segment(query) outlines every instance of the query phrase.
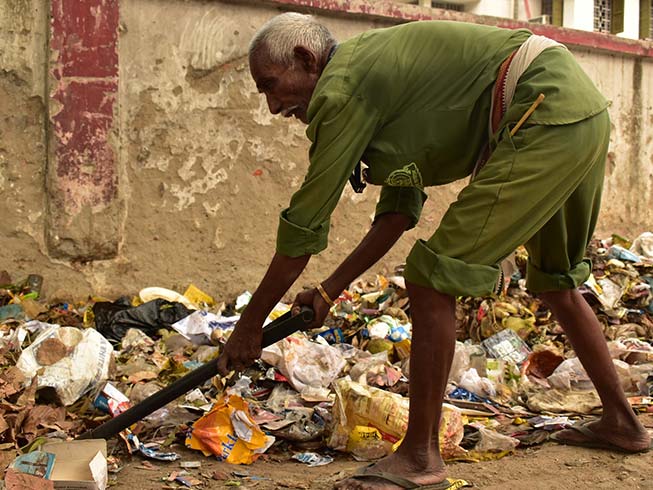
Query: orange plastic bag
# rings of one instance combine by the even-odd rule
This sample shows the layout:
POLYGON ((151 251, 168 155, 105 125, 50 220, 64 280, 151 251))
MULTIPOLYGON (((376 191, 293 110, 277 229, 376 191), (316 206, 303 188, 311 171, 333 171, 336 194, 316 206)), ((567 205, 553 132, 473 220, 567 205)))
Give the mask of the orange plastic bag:
POLYGON ((192 432, 186 440, 186 446, 203 452, 205 456, 212 454, 216 455, 220 460, 235 464, 251 464, 272 445, 275 439, 271 436, 267 436, 252 419, 249 414, 248 404, 238 395, 225 395, 216 402, 211 410, 194 423, 192 432))

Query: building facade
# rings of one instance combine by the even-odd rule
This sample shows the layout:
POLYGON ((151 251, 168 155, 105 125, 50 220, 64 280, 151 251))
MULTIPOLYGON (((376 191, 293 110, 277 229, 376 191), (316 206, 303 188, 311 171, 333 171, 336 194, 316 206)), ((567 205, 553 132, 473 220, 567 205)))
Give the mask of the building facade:
POLYGON ((518 20, 549 24, 575 29, 613 34, 629 39, 653 39, 653 0, 450 0, 444 2, 425 0, 405 0, 401 3, 420 3, 421 5, 481 15, 508 18, 518 20))

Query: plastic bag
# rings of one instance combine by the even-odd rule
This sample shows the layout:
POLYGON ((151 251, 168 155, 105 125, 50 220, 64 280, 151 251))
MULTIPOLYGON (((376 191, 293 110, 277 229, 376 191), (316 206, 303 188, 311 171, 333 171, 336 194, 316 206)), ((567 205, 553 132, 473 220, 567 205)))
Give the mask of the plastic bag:
POLYGON ((626 312, 624 308, 619 306, 620 300, 626 289, 608 278, 605 277, 597 281, 592 274, 583 285, 599 300, 603 308, 604 312, 610 316, 617 317, 623 317, 626 312))
POLYGON ((221 334, 217 337, 224 337, 226 330, 233 330, 231 318, 227 318, 226 323, 222 317, 206 311, 198 310, 176 322, 171 325, 172 328, 196 345, 207 345, 211 344, 214 337, 214 331, 219 330, 221 334))
POLYGON ((462 375, 471 368, 475 368, 482 376, 485 368, 486 356, 484 349, 479 345, 472 344, 468 342, 463 343, 456 340, 454 357, 450 371, 449 378, 449 382, 459 383, 462 375))
POLYGON ((205 456, 213 454, 223 461, 234 464, 251 464, 272 445, 275 439, 271 436, 266 436, 252 419, 249 413, 248 404, 240 397, 236 395, 225 395, 216 402, 211 410, 195 422, 191 432, 186 441, 186 446, 203 452, 205 456))
POLYGON ((578 358, 565 359, 547 379, 552 387, 560 389, 568 389, 589 390, 593 388, 592 383, 578 358))
POLYGON ((569 413, 588 414, 601 406, 600 398, 595 390, 585 390, 581 391, 554 389, 549 389, 542 391, 537 391, 529 394, 527 401, 527 405, 530 410, 536 412, 569 413))
POLYGON ((380 432, 375 427, 363 426, 357 425, 351 430, 346 447, 346 451, 352 455, 356 459, 360 461, 368 461, 382 458, 391 452, 393 444, 391 442, 384 440, 380 432))
POLYGON ((608 346, 612 357, 617 358, 617 357, 631 364, 653 363, 653 346, 647 342, 634 338, 622 338, 608 343, 608 346))
POLYGON ((634 240, 629 250, 641 256, 649 258, 653 258, 653 233, 649 232, 644 232, 634 240))
POLYGON ((261 359, 267 363, 277 368, 288 380, 292 387, 301 393, 308 388, 326 388, 340 373, 346 364, 346 361, 339 350, 327 344, 326 345, 310 341, 304 337, 292 336, 284 339, 267 348, 263 349, 261 359))
POLYGON ((133 308, 128 299, 123 298, 113 303, 109 302, 99 302, 94 304, 92 309, 95 319, 96 329, 108 339, 118 343, 130 328, 136 328, 148 334, 154 334, 159 328, 170 328, 172 324, 188 316, 192 312, 182 304, 161 299, 156 299, 133 308))
POLYGON ((501 359, 517 364, 521 364, 527 359, 531 352, 531 350, 528 346, 517 334, 514 330, 507 328, 482 341, 482 345, 490 357, 501 359))
MULTIPOLYGON (((578 358, 573 358, 563 361, 547 379, 553 388, 566 389, 589 390, 593 389, 593 385, 583 366, 578 358)), ((642 371, 636 366, 631 366, 627 363, 618 359, 613 359, 613 363, 618 375, 623 389, 627 392, 638 392, 638 386, 643 380, 647 371, 645 367, 642 371)))
POLYGON ((196 310, 199 306, 186 296, 175 291, 159 287, 149 287, 142 289, 139 293, 139 298, 144 303, 150 302, 159 299, 183 304, 187 308, 191 310, 196 310))
POLYGON ((407 428, 409 404, 408 398, 376 388, 361 385, 347 378, 342 378, 335 383, 336 400, 333 407, 334 429, 328 442, 329 447, 340 450, 345 450, 352 429, 357 425, 375 427, 382 434, 383 438, 394 443, 402 438, 407 428))
MULTIPOLYGON (((348 378, 342 378, 335 383, 336 399, 333 409, 334 425, 333 430, 327 442, 328 446, 337 450, 346 451, 353 431, 358 426, 375 428, 381 436, 382 441, 390 442, 392 450, 396 448, 405 434, 408 422, 409 402, 408 398, 376 388, 361 385, 348 378)), ((456 407, 443 403, 442 419, 440 425, 440 445, 443 458, 452 459, 462 456, 466 452, 459 445, 463 437, 463 417, 456 407)), ((359 441, 354 440, 349 447, 356 447, 359 454, 364 451, 359 441)), ((374 440, 369 441, 378 448, 385 447, 374 440)), ((354 431, 353 439, 357 437, 354 431)))
POLYGON ((109 367, 113 349, 110 343, 99 333, 92 329, 82 330, 72 327, 51 326, 42 332, 30 346, 23 351, 16 365, 28 380, 38 373, 37 388, 52 387, 63 405, 69 405, 78 400, 81 396, 102 386, 108 379, 109 367))
POLYGON ((493 383, 487 378, 479 376, 475 368, 471 368, 462 374, 459 384, 459 386, 473 393, 482 397, 494 397, 496 394, 496 389, 493 383))
POLYGON ((310 467, 323 466, 329 464, 333 461, 333 457, 329 456, 323 456, 317 453, 313 452, 306 452, 302 453, 298 453, 293 455, 293 459, 306 464, 310 467))
POLYGON ((350 370, 349 375, 352 379, 362 384, 381 386, 393 386, 401 379, 402 375, 401 371, 395 367, 389 362, 387 350, 373 355, 359 358, 355 364, 350 370))
POLYGON ((478 461, 497 460, 513 452, 520 442, 518 439, 503 435, 495 431, 482 426, 474 426, 478 431, 478 441, 472 450, 470 450, 467 456, 471 459, 478 461))

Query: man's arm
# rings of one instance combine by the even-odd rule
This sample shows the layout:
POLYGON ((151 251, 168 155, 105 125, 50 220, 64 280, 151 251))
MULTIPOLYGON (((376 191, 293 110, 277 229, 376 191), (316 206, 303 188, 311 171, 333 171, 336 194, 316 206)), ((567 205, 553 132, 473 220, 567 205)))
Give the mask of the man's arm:
MULTIPOLYGON (((398 212, 389 212, 378 216, 371 228, 356 248, 325 281, 321 283, 328 296, 334 301, 344 289, 373 265, 388 252, 401 236, 412 224, 412 217, 398 212)), ((309 328, 316 328, 321 327, 330 307, 315 289, 299 293, 293 306, 308 305, 312 306, 315 312, 315 319, 309 328)))
POLYGON ((337 298, 344 289, 354 280, 365 272, 387 253, 411 224, 411 218, 405 214, 395 212, 384 214, 378 217, 369 231, 357 247, 327 279, 321 284, 331 298, 337 298))
POLYGON ((311 255, 306 255, 298 257, 289 257, 276 253, 273 258, 263 279, 250 300, 220 356, 218 360, 218 370, 223 375, 227 375, 230 370, 241 371, 260 357, 262 337, 262 326, 268 314, 297 279, 308 263, 311 255))

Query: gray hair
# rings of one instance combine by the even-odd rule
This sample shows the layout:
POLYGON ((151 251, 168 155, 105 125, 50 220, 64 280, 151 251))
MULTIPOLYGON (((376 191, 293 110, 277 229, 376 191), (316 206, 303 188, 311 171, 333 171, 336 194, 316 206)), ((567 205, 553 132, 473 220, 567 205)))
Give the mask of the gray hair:
POLYGON ((327 28, 318 22, 311 16, 293 12, 289 12, 274 17, 264 24, 255 34, 249 46, 249 57, 263 47, 272 63, 288 66, 292 64, 294 59, 294 47, 299 46, 304 46, 320 56, 336 43, 335 39, 327 28))

